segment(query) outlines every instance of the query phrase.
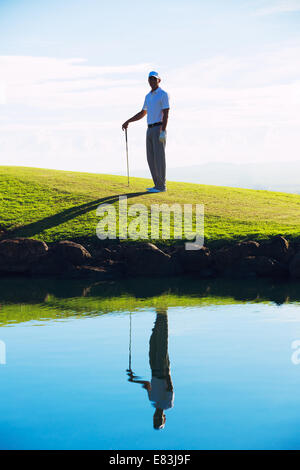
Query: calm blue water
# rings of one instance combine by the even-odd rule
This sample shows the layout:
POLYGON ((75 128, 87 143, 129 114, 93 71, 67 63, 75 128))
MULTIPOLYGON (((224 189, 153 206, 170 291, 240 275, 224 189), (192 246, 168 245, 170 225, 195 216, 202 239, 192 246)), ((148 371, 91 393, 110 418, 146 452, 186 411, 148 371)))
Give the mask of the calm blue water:
POLYGON ((300 366, 292 362, 292 342, 300 338, 300 304, 275 305, 271 302, 266 304, 209 305, 201 307, 169 307, 163 312, 150 308, 134 312, 111 313, 99 316, 43 321, 31 321, 0 327, 0 339, 6 344, 6 364, 0 365, 1 396, 0 405, 0 449, 278 449, 300 449, 300 366), (156 409, 142 384, 128 381, 127 369, 131 360, 132 371, 142 380, 151 382, 152 373, 149 363, 149 342, 158 312, 161 322, 156 331, 158 342, 152 345, 152 357, 169 354, 170 374, 173 387, 167 398, 173 402, 173 407, 164 410, 166 420, 163 429, 157 430, 153 428, 153 416, 156 409), (131 359, 129 356, 131 323, 131 359), (169 341, 166 351, 166 333, 169 341))

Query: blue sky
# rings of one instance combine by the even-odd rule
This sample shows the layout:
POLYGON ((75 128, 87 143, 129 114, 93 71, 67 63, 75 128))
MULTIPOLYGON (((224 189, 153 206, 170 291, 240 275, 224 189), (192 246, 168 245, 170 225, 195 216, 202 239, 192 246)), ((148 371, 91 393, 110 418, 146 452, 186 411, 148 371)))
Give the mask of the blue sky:
MULTIPOLYGON (((300 72, 300 0, 263 0, 259 1, 227 0, 145 1, 45 0, 0 0, 0 143, 2 163, 101 172, 119 171, 124 173, 124 137, 120 124, 141 109, 148 87, 147 72, 156 68, 162 75, 161 87, 170 93, 171 107, 168 129, 167 157, 169 166, 179 166, 211 161, 247 162, 251 161, 298 160, 299 136, 300 72)), ((131 168, 147 168, 145 153, 145 119, 129 127, 131 168)))
POLYGON ((128 1, 74 0, 46 0, 42 2, 38 0, 0 0, 0 36, 1 50, 3 54, 62 57, 84 57, 93 65, 125 65, 129 63, 146 62, 157 63, 166 67, 177 67, 199 59, 227 53, 233 54, 254 51, 264 45, 289 39, 300 38, 299 24, 300 12, 300 2, 276 2, 232 0, 188 0, 184 2, 177 0, 128 1), (260 14, 264 7, 289 3, 296 6, 294 10, 270 14, 260 14))

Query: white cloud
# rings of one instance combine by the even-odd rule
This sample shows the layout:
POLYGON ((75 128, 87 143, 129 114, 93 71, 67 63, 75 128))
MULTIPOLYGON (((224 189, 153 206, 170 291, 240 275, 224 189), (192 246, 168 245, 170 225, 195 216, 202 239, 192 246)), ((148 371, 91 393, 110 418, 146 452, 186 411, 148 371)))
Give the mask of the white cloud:
POLYGON ((282 1, 272 2, 268 3, 263 7, 258 9, 255 13, 258 16, 262 16, 276 14, 293 12, 300 11, 300 1, 298 0, 284 0, 282 1))
MULTIPOLYGON (((1 56, 0 66, 7 84, 6 103, 1 108, 0 144, 3 164, 14 164, 100 172, 126 172, 124 134, 121 130, 122 122, 140 110, 148 88, 146 77, 153 64, 143 64, 115 67, 88 66, 83 59, 60 59, 40 57, 1 56)), ((168 127, 167 157, 169 166, 190 165, 210 160, 243 162, 257 160, 269 161, 298 159, 298 151, 300 144, 299 128, 300 86, 300 44, 289 44, 265 48, 253 56, 233 57, 215 57, 180 68, 166 71, 161 86, 170 93, 171 101, 170 121, 168 127)), ((145 145, 145 120, 129 125, 129 148, 131 168, 146 168, 145 145)))
POLYGON ((139 83, 136 77, 143 77, 151 66, 147 64, 141 64, 124 66, 106 67, 85 65, 85 59, 60 59, 44 57, 20 56, 0 56, 0 66, 2 77, 7 82, 7 101, 11 104, 19 104, 42 107, 50 109, 66 107, 70 108, 114 106, 116 102, 114 97, 117 93, 119 104, 128 104, 130 99, 126 93, 128 85, 135 86, 139 83))
POLYGON ((6 83, 2 81, 0 81, 0 105, 6 103, 6 83))

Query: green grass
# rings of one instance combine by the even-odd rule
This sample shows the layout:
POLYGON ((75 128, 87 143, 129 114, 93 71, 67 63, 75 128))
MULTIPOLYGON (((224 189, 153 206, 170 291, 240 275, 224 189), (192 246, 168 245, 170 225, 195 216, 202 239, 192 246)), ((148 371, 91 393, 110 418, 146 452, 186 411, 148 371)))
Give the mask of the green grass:
POLYGON ((121 176, 63 171, 24 167, 0 166, 0 229, 7 231, 3 236, 19 236, 30 237, 50 242, 66 239, 82 241, 97 240, 95 233, 97 224, 100 219, 96 214, 96 209, 100 203, 113 203, 117 207, 119 195, 128 195, 128 205, 136 203, 146 204, 149 208, 151 204, 204 204, 205 212, 205 245, 210 245, 248 239, 267 239, 274 235, 281 234, 291 240, 299 239, 300 231, 300 196, 292 194, 185 183, 168 182, 168 192, 158 194, 144 194, 145 189, 153 182, 149 179, 131 178, 129 189, 127 185, 127 177, 121 176))
POLYGON ((245 302, 227 298, 214 298, 210 297, 200 298, 177 297, 174 295, 164 295, 148 299, 138 299, 128 296, 103 299, 101 298, 86 298, 58 299, 53 296, 49 296, 45 302, 36 304, 21 304, 17 303, 9 304, 3 304, 0 313, 0 327, 4 325, 32 321, 65 320, 72 318, 83 318, 111 313, 135 312, 141 309, 158 308, 185 307, 202 307, 210 305, 221 305, 244 304, 245 302))
POLYGON ((66 321, 73 318, 85 318, 114 313, 134 313, 144 309, 171 309, 175 307, 188 307, 187 312, 193 307, 198 307, 199 316, 203 307, 211 306, 240 305, 251 303, 269 303, 274 301, 274 296, 280 298, 284 303, 287 299, 299 302, 299 293, 298 284, 291 283, 287 285, 283 283, 276 287, 276 294, 274 294, 274 286, 266 280, 251 281, 246 283, 214 280, 209 282, 197 279, 186 278, 182 279, 155 279, 149 280, 146 289, 149 294, 145 294, 145 283, 141 280, 137 280, 120 283, 101 283, 92 285, 84 295, 84 283, 80 281, 69 281, 65 280, 57 281, 41 278, 34 285, 30 279, 22 278, 4 278, 0 288, 0 326, 11 325, 32 321, 42 323, 49 320, 66 321), (71 283, 73 287, 71 297, 64 295, 64 291, 68 291, 71 283))
POLYGON ((193 307, 197 307, 200 316, 203 307, 210 306, 241 305, 252 303, 272 303, 300 302, 299 287, 297 282, 280 283, 275 285, 273 281, 265 280, 234 281, 217 279, 208 281, 189 277, 183 278, 153 279, 147 280, 147 284, 141 279, 129 280, 122 282, 88 284, 79 280, 56 280, 52 278, 40 278, 33 281, 29 278, 19 276, 2 278, 0 286, 0 326, 11 325, 32 321, 42 323, 49 320, 58 321, 66 321, 73 318, 84 318, 113 313, 121 313, 136 312, 142 309, 148 310, 163 309, 171 310, 175 307, 188 307, 182 310, 183 314, 193 307))

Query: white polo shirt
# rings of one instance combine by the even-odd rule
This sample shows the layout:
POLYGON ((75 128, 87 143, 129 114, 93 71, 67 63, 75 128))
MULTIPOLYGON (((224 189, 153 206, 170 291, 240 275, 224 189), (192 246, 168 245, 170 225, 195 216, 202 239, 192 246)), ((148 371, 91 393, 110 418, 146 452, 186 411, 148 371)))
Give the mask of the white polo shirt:
POLYGON ((163 114, 162 109, 169 109, 169 97, 168 93, 163 90, 159 87, 153 92, 151 91, 146 95, 143 107, 142 109, 147 111, 147 123, 152 124, 157 122, 161 122, 163 118, 163 114))
POLYGON ((172 408, 174 405, 174 391, 167 391, 167 383, 166 379, 160 379, 153 376, 151 380, 151 389, 148 393, 149 401, 153 402, 154 406, 160 408, 164 410, 172 408))

